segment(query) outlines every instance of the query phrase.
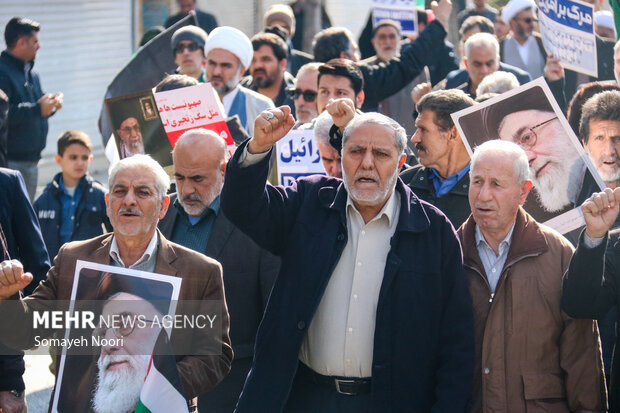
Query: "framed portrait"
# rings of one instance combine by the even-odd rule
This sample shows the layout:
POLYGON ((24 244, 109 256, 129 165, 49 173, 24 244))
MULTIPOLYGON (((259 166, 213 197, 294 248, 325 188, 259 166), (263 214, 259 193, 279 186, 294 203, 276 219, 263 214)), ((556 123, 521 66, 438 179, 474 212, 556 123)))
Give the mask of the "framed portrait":
POLYGON ((157 119, 158 115, 156 106, 154 100, 152 96, 147 96, 139 98, 140 104, 142 111, 143 119, 146 121, 157 119))

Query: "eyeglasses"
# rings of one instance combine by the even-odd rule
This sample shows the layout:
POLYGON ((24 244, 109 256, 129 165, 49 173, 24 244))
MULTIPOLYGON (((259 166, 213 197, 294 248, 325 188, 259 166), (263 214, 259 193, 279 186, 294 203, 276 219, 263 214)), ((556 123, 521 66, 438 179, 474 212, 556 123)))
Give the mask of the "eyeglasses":
POLYGON ((175 54, 182 53, 187 49, 191 52, 193 52, 199 49, 200 47, 197 43, 193 42, 192 42, 188 44, 179 44, 174 48, 174 52, 175 54))
POLYGON ((120 130, 124 132, 126 134, 131 134, 132 132, 132 131, 136 133, 140 133, 140 127, 139 125, 135 125, 132 127, 128 127, 128 126, 121 129, 120 130))
POLYGON ((148 323, 153 323, 154 321, 141 318, 138 320, 135 314, 126 312, 118 314, 118 316, 110 320, 111 327, 98 327, 93 331, 93 335, 98 338, 104 338, 108 329, 112 329, 115 336, 119 339, 131 335, 137 325, 144 326, 148 323))
POLYGON ((314 102, 316 98, 318 93, 315 91, 309 90, 293 89, 289 89, 289 93, 293 99, 293 100, 297 100, 300 96, 303 96, 303 99, 307 102, 314 102))
POLYGON ((527 17, 529 18, 516 18, 514 19, 523 21, 526 24, 532 24, 534 22, 538 22, 538 20, 537 18, 533 18, 527 17))
POLYGON ((536 125, 528 128, 526 128, 526 132, 516 139, 515 142, 525 150, 529 150, 536 145, 538 137, 534 129, 538 128, 558 118, 556 116, 536 125))

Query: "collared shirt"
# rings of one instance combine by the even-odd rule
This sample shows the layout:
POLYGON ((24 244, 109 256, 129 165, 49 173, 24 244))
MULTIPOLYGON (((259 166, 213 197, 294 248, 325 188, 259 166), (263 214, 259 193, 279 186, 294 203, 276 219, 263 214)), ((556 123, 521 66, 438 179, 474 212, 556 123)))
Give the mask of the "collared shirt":
POLYGON ((300 351, 300 360, 315 371, 323 375, 349 377, 370 377, 372 373, 372 366, 377 305, 391 239, 396 229, 400 208, 400 195, 395 190, 377 216, 365 224, 361 215, 348 197, 346 212, 348 241, 332 274, 316 312, 310 324, 300 351))
POLYGON ((62 207, 59 234, 60 240, 62 244, 69 242, 73 233, 75 221, 75 213, 82 194, 81 188, 79 184, 76 187, 68 188, 63 184, 62 174, 59 180, 60 199, 62 207))
POLYGON ((467 164, 467 166, 461 170, 442 181, 442 179, 438 172, 434 168, 429 168, 430 172, 431 172, 430 177, 434 186, 436 196, 440 197, 450 192, 462 177, 469 172, 470 168, 470 164, 467 164))
MULTIPOLYGON (((156 260, 158 249, 158 234, 156 230, 154 234, 142 256, 133 264, 127 268, 151 272, 153 272, 155 268, 156 260)), ((121 258, 115 235, 113 236, 110 249, 111 265, 122 267, 126 267, 121 258)))
POLYGON ((510 248, 513 231, 514 231, 515 223, 513 223, 512 227, 504 239, 499 243, 499 255, 496 254, 486 241, 477 224, 475 228, 475 239, 478 253, 484 267, 485 271, 492 293, 495 293, 496 288, 510 248))
POLYGON ((233 89, 221 99, 224 106, 224 109, 227 116, 228 116, 233 102, 240 90, 238 85, 233 89))
POLYGON ((187 214, 180 203, 178 198, 174 201, 174 206, 179 212, 180 217, 176 220, 173 234, 171 238, 172 241, 200 253, 204 253, 212 230, 215 219, 219 211, 220 200, 219 195, 203 212, 199 217, 192 217, 187 214))

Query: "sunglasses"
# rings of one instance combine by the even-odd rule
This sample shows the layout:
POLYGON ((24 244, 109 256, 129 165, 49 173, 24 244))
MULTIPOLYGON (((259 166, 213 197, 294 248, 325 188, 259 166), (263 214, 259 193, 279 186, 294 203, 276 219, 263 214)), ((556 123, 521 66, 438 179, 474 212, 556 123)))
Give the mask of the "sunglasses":
POLYGON ((522 21, 526 24, 528 24, 528 25, 538 21, 538 19, 534 18, 519 18, 516 20, 520 20, 522 21))
POLYGON ((303 99, 307 102, 314 102, 316 98, 318 93, 316 91, 308 90, 294 89, 290 89, 289 92, 294 101, 295 100, 297 99, 301 96, 303 96, 303 99))
POLYGON ((199 50, 200 46, 197 43, 194 42, 187 44, 181 44, 177 45, 174 49, 174 54, 183 53, 186 49, 192 52, 199 50))

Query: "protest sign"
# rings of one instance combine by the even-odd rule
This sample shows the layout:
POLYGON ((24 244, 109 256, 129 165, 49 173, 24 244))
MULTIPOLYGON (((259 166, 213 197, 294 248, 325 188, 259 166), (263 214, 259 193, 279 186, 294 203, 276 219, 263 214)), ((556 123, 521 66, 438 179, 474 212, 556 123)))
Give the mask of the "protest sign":
POLYGON ((135 154, 148 154, 167 170, 172 167, 172 159, 171 155, 172 147, 164 129, 155 105, 155 101, 151 89, 105 100, 118 152, 120 160, 135 154))
POLYGON ((596 40, 594 33, 593 21, 593 5, 577 0, 540 0, 538 3, 539 9, 538 13, 543 44, 547 53, 559 58, 564 68, 583 73, 590 76, 598 77, 596 40))
POLYGON ((235 145, 223 116, 224 110, 217 94, 210 84, 203 84, 155 93, 155 100, 164 128, 173 147, 181 135, 188 130, 199 128, 204 128, 214 131, 227 142, 229 152, 234 152, 235 145))
POLYGON ((52 403, 51 412, 94 411, 129 411, 134 408, 139 398, 155 344, 163 333, 169 336, 172 328, 165 325, 165 320, 175 315, 182 279, 174 277, 77 260, 69 307, 65 320, 68 324, 61 342, 74 344, 62 346, 56 391, 52 403))
POLYGON ((546 224, 564 235, 583 226, 585 222, 579 206, 594 192, 600 191, 605 185, 554 99, 544 79, 540 78, 494 98, 451 115, 467 149, 471 157, 473 148, 488 140, 495 139, 503 139, 517 143, 524 149, 528 157, 533 188, 524 205, 525 210, 539 222, 546 224))
POLYGON ((418 35, 418 29, 416 5, 416 0, 374 0, 372 3, 372 16, 373 28, 380 20, 391 20, 400 23, 402 35, 418 35))
POLYGON ((293 130, 277 142, 276 147, 278 182, 281 185, 289 185, 297 179, 301 177, 317 174, 325 175, 325 171, 322 164, 318 146, 314 140, 314 130, 293 130))

